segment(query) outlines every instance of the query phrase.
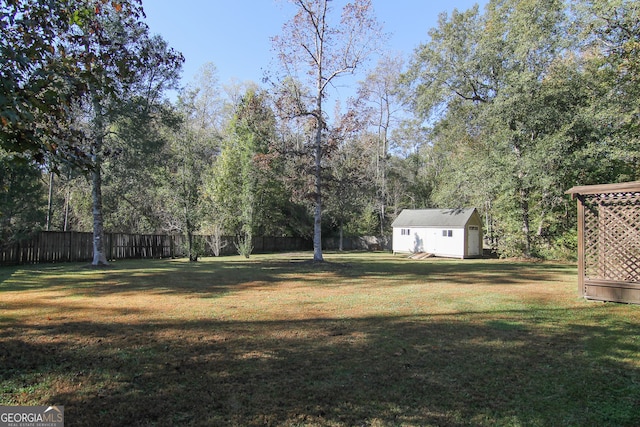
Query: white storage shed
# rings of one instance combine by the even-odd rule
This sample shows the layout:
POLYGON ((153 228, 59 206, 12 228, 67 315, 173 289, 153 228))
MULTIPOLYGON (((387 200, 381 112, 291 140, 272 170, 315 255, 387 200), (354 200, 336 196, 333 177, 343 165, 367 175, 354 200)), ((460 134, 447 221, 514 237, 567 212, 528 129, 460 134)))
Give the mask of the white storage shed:
POLYGON ((482 220, 475 207, 465 209, 406 209, 402 211, 392 224, 393 232, 392 248, 394 253, 427 253, 442 257, 463 258, 481 257, 483 252, 482 235, 482 220))

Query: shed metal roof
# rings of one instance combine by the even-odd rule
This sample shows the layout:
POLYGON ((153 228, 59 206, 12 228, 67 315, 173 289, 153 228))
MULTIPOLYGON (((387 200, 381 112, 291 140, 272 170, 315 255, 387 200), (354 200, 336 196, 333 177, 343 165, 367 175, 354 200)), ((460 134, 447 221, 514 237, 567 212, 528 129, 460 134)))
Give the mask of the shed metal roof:
POLYGON ((391 227, 449 227, 453 228, 460 227, 464 227, 474 212, 476 208, 460 208, 456 209, 404 209, 393 222, 391 227))

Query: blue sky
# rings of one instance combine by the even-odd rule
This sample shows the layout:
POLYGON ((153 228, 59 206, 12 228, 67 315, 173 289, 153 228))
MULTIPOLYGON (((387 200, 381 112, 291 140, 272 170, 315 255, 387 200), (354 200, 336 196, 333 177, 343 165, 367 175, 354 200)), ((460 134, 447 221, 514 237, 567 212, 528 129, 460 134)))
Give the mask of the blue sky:
MULTIPOLYGON (((295 11, 286 0, 183 0, 179 2, 172 0, 144 0, 143 4, 147 17, 146 21, 152 34, 160 34, 174 48, 182 52, 186 59, 183 70, 183 83, 188 83, 204 63, 211 62, 216 65, 221 85, 235 80, 239 82, 250 80, 260 82, 264 71, 278 66, 272 52, 271 37, 280 34, 283 23, 290 19, 295 11)), ((426 41, 428 30, 436 25, 439 13, 450 12, 454 9, 465 10, 478 3, 483 7, 487 0, 451 0, 447 1, 425 0, 373 0, 376 16, 383 25, 385 32, 390 33, 389 51, 403 54, 407 59, 419 44, 426 41)), ((345 2, 334 0, 335 8, 345 2)), ((358 75, 357 80, 363 79, 365 75, 358 75)))

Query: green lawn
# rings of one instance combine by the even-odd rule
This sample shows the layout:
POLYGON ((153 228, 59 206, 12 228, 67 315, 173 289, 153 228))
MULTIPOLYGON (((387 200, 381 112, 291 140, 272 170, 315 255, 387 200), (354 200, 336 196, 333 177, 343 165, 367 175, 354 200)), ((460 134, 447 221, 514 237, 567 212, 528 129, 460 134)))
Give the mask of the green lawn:
POLYGON ((413 260, 381 253, 326 254, 327 264, 313 264, 310 253, 205 259, 193 265, 183 260, 121 261, 108 268, 95 270, 79 264, 0 268, 0 405, 64 405, 66 426, 227 426, 401 426, 640 426, 640 306, 585 301, 577 295, 577 273, 574 265, 483 260, 413 260))

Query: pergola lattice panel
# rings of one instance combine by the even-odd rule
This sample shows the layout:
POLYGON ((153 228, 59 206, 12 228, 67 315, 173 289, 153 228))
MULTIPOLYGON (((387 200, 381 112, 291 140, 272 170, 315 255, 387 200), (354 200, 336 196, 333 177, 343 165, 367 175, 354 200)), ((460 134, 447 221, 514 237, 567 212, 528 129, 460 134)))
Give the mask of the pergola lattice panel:
POLYGON ((580 293, 587 298, 609 301, 640 303, 640 182, 596 186, 574 187, 568 192, 578 199, 579 281, 580 293))

